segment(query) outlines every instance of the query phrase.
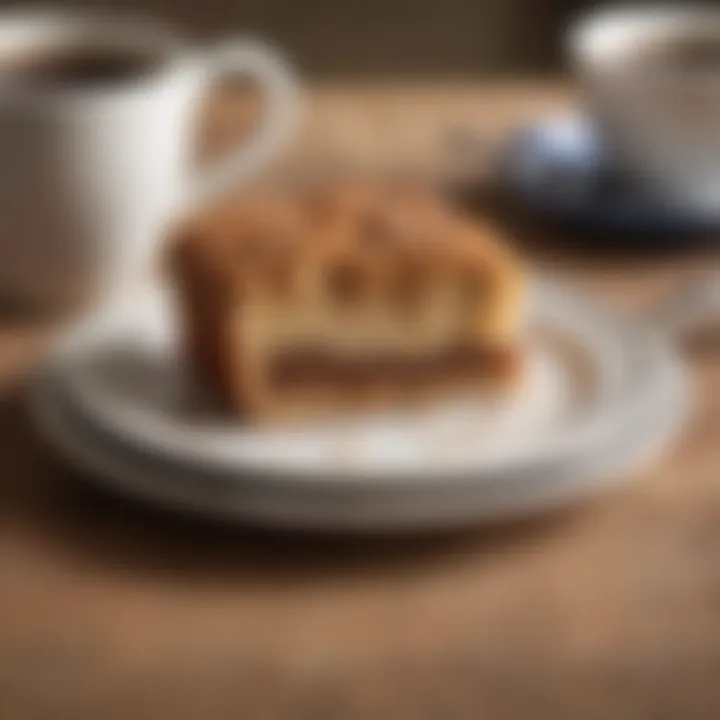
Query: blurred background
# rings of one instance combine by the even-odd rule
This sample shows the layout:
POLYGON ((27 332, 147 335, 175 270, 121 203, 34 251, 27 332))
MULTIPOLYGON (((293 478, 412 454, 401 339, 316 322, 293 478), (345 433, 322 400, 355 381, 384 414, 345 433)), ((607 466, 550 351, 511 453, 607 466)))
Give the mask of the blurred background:
MULTIPOLYGON (((607 498, 548 518, 422 540, 415 537, 376 541, 266 534, 205 524, 147 509, 84 486, 37 437, 16 384, 48 343, 50 327, 11 317, 0 324, 0 572, 0 720, 148 720, 289 718, 301 720, 481 720, 712 720, 720 717, 720 484, 720 365, 714 352, 687 351, 687 366, 698 400, 677 451, 607 498)), ((305 168, 338 150, 364 161, 378 157, 440 175, 458 132, 474 135, 493 149, 536 120, 580 104, 563 55, 563 35, 570 18, 598 3, 581 0, 107 0, 59 1, 60 7, 108 7, 166 18, 199 40, 255 34, 275 42, 299 69, 311 106, 294 145, 283 159, 305 168)), ((717 268, 717 244, 691 252, 690 243, 637 242, 613 232, 614 244, 525 217, 516 206, 477 202, 482 212, 496 212, 531 261, 627 312, 639 312, 709 266, 717 268)), ((246 105, 218 95, 210 104, 203 146, 212 155, 253 124, 246 105)))
POLYGON ((585 0, 244 0, 126 0, 120 4, 102 0, 63 3, 63 7, 120 7, 124 10, 138 10, 172 20, 198 37, 213 37, 236 29, 244 33, 258 33, 279 43, 309 78, 320 78, 352 75, 370 77, 384 76, 473 75, 477 73, 524 73, 543 74, 557 72, 561 66, 560 42, 563 28, 573 14, 596 3, 585 0))

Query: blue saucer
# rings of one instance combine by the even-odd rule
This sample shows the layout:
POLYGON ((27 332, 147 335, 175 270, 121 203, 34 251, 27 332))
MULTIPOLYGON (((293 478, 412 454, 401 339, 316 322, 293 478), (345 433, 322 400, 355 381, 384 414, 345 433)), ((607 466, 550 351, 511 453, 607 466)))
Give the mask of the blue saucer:
POLYGON ((521 204, 553 221, 573 226, 586 231, 628 235, 637 238, 701 235, 720 230, 720 209, 717 215, 702 214, 669 205, 627 182, 609 166, 597 132, 588 120, 577 116, 568 116, 538 122, 521 130, 511 140, 503 157, 501 172, 503 184, 513 198, 521 204))

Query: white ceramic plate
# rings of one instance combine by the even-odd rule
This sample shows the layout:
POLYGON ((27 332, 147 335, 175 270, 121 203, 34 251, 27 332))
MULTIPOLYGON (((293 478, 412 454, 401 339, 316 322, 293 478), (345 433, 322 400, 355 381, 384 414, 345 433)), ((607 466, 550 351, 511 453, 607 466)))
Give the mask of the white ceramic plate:
MULTIPOLYGON (((483 522, 504 520, 548 510, 573 503, 623 477, 647 460, 653 459, 678 430, 683 417, 685 393, 677 365, 657 356, 653 374, 663 393, 646 395, 634 408, 634 412, 599 444, 575 455, 555 459, 528 471, 507 472, 497 475, 437 475, 432 482, 341 482, 297 482, 297 477, 202 470, 169 457, 163 458, 140 452, 95 428, 73 409, 61 387, 47 377, 36 386, 32 404, 41 430, 64 457, 93 481, 115 491, 168 508, 197 513, 215 519, 272 527, 321 531, 372 532, 434 531, 483 522)), ((645 369, 647 359, 637 358, 645 369)))
POLYGON ((609 481, 663 443, 681 423, 685 394, 679 365, 667 344, 642 327, 629 325, 597 308, 576 293, 539 283, 533 301, 534 342, 526 387, 510 404, 496 405, 480 400, 439 408, 425 414, 373 416, 339 427, 322 426, 283 432, 247 429, 210 406, 188 384, 177 358, 172 318, 162 293, 154 292, 101 314, 65 343, 37 386, 33 402, 41 428, 58 448, 93 477, 123 491, 164 504, 237 520, 284 526, 356 531, 436 528, 527 513, 567 502, 609 481))
POLYGON ((172 308, 161 290, 137 297, 91 321, 64 345, 51 370, 66 388, 69 401, 92 424, 143 452, 172 457, 205 469, 288 474, 335 482, 339 479, 432 479, 439 474, 472 472, 480 474, 531 466, 593 444, 616 419, 619 405, 625 400, 625 340, 608 317, 568 293, 538 283, 532 302, 532 339, 529 344, 527 373, 520 391, 505 401, 478 398, 436 406, 423 412, 376 414, 352 421, 299 428, 267 430, 244 426, 217 408, 187 376, 177 350, 172 308))

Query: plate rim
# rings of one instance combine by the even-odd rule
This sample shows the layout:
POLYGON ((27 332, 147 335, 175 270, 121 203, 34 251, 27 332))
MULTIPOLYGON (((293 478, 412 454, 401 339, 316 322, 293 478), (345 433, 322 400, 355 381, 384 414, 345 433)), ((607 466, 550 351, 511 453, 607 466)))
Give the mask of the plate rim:
MULTIPOLYGON (((186 462, 207 468, 283 475, 289 472, 296 476, 306 475, 317 481, 336 478, 338 474, 337 466, 328 463, 289 468, 287 463, 271 463, 227 456, 219 456, 176 440, 158 447, 147 441, 146 435, 127 423, 121 427, 106 422, 84 404, 80 392, 69 400, 85 414, 90 422, 103 428, 106 433, 123 438, 126 443, 144 452, 159 455, 175 454, 183 456, 186 462)), ((623 317, 604 308, 601 303, 566 284, 554 282, 549 278, 537 276, 532 279, 531 291, 534 296, 544 298, 544 302, 563 307, 562 313, 581 311, 593 326, 602 327, 614 337, 613 357, 605 358, 607 372, 618 374, 619 355, 624 351, 622 337, 636 331, 623 317)), ((604 433, 608 424, 615 416, 608 398, 603 396, 601 405, 586 424, 571 428, 553 443, 538 449, 535 453, 519 461, 487 461, 469 468, 456 468, 457 473, 471 472, 487 474, 507 471, 509 465, 512 470, 535 467, 538 463, 562 452, 572 452, 574 448, 594 443, 594 435, 604 433)), ((72 381, 72 361, 67 359, 86 333, 92 334, 109 322, 117 324, 116 312, 120 318, 130 312, 121 301, 118 308, 102 311, 92 318, 82 328, 66 337, 45 367, 44 372, 62 382, 63 378, 72 381)), ((438 471, 437 467, 400 467, 344 468, 345 483, 355 476, 361 482, 366 483, 369 476, 385 479, 390 475, 398 482, 417 481, 418 476, 432 478, 438 471)), ((166 290, 161 286, 154 286, 144 293, 152 295, 166 290)), ((454 470, 445 470, 449 475, 454 470)))
MULTIPOLYGON (((353 488, 341 482, 334 486, 335 504, 327 505, 327 491, 334 488, 324 483, 314 486, 315 506, 309 487, 295 483, 287 484, 297 498, 298 491, 310 500, 310 512, 278 512, 277 499, 263 509, 241 504, 183 498, 180 494, 158 489, 151 471, 143 481, 128 481, 127 474, 137 474, 137 463, 143 460, 142 455, 135 458, 135 469, 123 471, 107 454, 98 460, 98 450, 88 436, 72 438, 72 408, 62 409, 62 399, 58 395, 53 402, 52 381, 46 376, 34 386, 30 395, 32 413, 42 432, 67 460, 91 474, 96 483, 127 496, 218 520, 261 524, 265 526, 301 530, 353 532, 388 532, 412 530, 437 530, 531 515, 572 503, 601 488, 615 484, 622 479, 621 470, 634 461, 615 446, 615 456, 622 455, 613 464, 613 451, 606 448, 595 448, 595 468, 584 472, 574 468, 583 458, 564 458, 556 473, 536 473, 528 477, 499 479, 490 486, 470 477, 471 503, 460 512, 444 510, 431 503, 419 517, 405 514, 382 505, 383 495, 377 495, 378 487, 372 484, 360 489, 366 493, 375 493, 376 509, 352 516, 353 504, 347 502, 353 488), (520 483, 520 498, 488 507, 487 496, 492 489, 508 492, 512 485, 520 483), (52 423, 49 413, 54 401, 56 413, 60 407, 60 419, 52 423), (527 483, 537 491, 529 500, 527 483), (484 509, 477 499, 484 495, 486 499, 484 509), (549 496, 536 493, 549 488, 551 492, 549 496)), ((684 421, 688 406, 684 375, 679 364, 672 362, 671 356, 658 357, 664 365, 666 397, 655 396, 654 401, 662 400, 671 410, 662 412, 651 403, 643 412, 655 423, 629 423, 627 431, 619 428, 615 438, 606 438, 606 442, 630 443, 633 455, 639 445, 663 443, 675 435, 684 421), (649 437, 633 438, 633 431, 644 430, 649 437)), ((401 490, 401 498, 424 493, 427 489, 425 482, 403 487, 392 483, 392 488, 401 490)), ((463 487, 435 478, 434 491, 461 492, 463 487)), ((266 487, 266 478, 256 479, 243 475, 237 478, 239 492, 253 482, 266 487)), ((177 471, 169 461, 164 471, 168 473, 177 471)), ((196 481, 200 484, 203 473, 196 469, 196 481)), ((126 449, 126 464, 134 452, 126 449)))

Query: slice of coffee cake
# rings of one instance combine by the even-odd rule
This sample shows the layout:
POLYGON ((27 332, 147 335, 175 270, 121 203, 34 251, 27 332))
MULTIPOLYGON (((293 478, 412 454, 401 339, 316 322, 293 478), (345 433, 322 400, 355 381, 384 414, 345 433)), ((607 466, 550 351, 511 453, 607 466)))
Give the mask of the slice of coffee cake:
POLYGON ((454 213, 431 195, 416 191, 345 187, 306 194, 293 200, 249 201, 184 228, 172 250, 173 263, 189 360, 238 413, 253 420, 314 417, 368 407, 394 407, 433 397, 463 394, 474 389, 503 389, 514 384, 521 369, 519 344, 522 319, 523 276, 518 264, 493 231, 454 213))

